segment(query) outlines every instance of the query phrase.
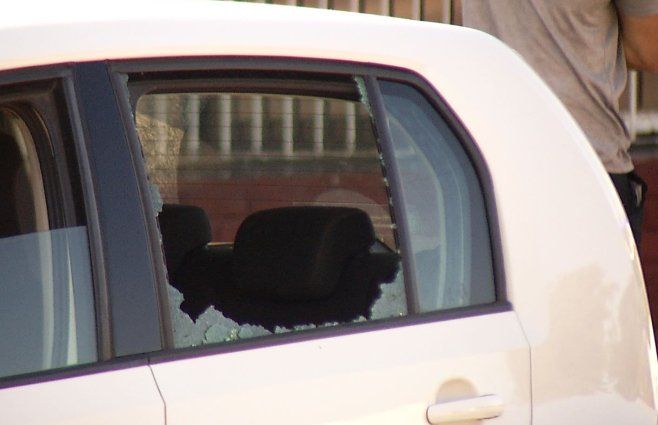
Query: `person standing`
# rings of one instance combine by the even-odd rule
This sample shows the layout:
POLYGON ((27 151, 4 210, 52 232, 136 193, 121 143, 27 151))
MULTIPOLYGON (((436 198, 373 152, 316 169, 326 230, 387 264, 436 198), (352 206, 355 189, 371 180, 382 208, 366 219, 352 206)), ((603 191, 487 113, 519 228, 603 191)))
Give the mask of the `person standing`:
POLYGON ((619 99, 626 85, 627 66, 640 70, 658 72, 658 0, 461 0, 463 25, 490 33, 516 50, 550 86, 581 126, 609 174, 625 209, 636 241, 639 246, 646 183, 635 173, 629 152, 631 141, 619 111, 619 99))

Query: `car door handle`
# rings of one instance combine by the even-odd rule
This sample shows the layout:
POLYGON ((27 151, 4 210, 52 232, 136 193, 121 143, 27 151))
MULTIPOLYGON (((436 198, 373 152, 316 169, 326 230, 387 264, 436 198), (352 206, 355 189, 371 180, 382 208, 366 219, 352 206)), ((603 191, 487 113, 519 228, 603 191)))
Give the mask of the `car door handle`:
POLYGON ((478 397, 437 403, 428 407, 427 412, 427 420, 432 424, 438 424, 463 421, 470 421, 488 419, 497 417, 501 415, 503 411, 503 401, 498 395, 486 395, 478 397))

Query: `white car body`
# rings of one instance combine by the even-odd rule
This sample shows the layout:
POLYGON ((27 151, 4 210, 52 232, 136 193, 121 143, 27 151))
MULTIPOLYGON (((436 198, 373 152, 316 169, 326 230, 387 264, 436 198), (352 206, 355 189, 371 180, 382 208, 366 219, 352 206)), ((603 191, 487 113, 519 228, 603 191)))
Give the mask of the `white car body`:
MULTIPOLYGON (((656 355, 646 295, 636 248, 623 210, 604 170, 579 127, 551 91, 515 53, 492 37, 464 28, 358 14, 227 2, 149 3, 64 6, 57 2, 34 7, 20 6, 0 16, 0 71, 74 62, 175 57, 253 57, 315 59, 358 63, 405 70, 426 79, 446 102, 475 141, 490 172, 497 211, 507 297, 513 310, 380 329, 373 331, 202 355, 0 389, 0 423, 43 424, 140 423, 166 424, 239 423, 339 424, 426 423, 427 407, 445 400, 463 400, 471 410, 493 409, 491 424, 656 424, 656 355)), ((448 407, 458 420, 465 407, 456 404, 448 407)))

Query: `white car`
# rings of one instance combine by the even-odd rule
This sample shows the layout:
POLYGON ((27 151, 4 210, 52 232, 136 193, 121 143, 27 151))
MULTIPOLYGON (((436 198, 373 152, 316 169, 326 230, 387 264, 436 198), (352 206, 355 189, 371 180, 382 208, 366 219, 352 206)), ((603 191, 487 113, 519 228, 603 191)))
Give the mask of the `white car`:
POLYGON ((324 10, 226 2, 76 4, 55 3, 11 6, 0 15, 0 418, 2 424, 455 424, 656 424, 656 355, 641 269, 627 220, 607 175, 577 125, 549 89, 512 50, 487 35, 464 28, 324 10))

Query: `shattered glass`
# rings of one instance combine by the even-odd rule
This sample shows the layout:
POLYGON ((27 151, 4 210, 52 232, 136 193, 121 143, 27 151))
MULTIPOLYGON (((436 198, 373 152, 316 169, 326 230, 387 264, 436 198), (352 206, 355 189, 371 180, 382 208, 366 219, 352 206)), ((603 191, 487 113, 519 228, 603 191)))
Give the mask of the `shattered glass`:
POLYGON ((373 304, 370 311, 370 320, 398 317, 407 315, 407 303, 405 289, 401 269, 397 275, 394 281, 390 283, 385 283, 380 285, 380 296, 373 304))
MULTIPOLYGON (((212 343, 228 342, 269 335, 273 334, 262 326, 248 324, 240 325, 231 319, 226 317, 212 306, 208 307, 194 322, 187 314, 181 310, 180 306, 184 299, 183 294, 171 285, 167 285, 169 296, 175 347, 184 347, 197 346, 212 343)), ((360 316, 351 323, 365 322, 369 320, 406 316, 407 312, 406 296, 401 271, 395 279, 392 283, 385 283, 380 285, 380 295, 371 308, 369 318, 360 316)), ((330 322, 317 326, 313 324, 295 326, 291 328, 277 326, 274 333, 278 334, 315 329, 319 327, 325 327, 338 326, 340 322, 330 322)))

